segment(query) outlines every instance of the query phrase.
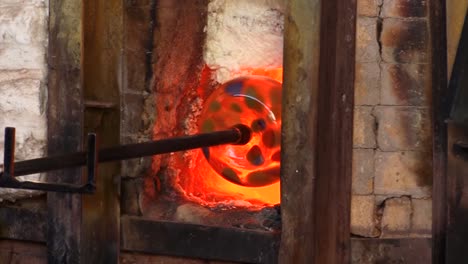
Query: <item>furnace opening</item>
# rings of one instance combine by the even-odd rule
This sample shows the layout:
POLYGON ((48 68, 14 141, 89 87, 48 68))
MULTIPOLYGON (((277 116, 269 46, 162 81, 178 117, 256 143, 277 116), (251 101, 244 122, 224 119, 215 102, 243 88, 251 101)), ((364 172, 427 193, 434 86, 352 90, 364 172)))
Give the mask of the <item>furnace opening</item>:
POLYGON ((245 70, 251 74, 236 78, 218 86, 206 100, 198 121, 200 132, 208 132, 227 128, 239 122, 251 127, 253 134, 251 142, 244 146, 238 146, 226 145, 194 151, 193 156, 194 161, 187 172, 187 177, 179 181, 181 187, 189 198, 212 206, 221 203, 235 203, 245 206, 273 205, 280 203, 280 184, 279 180, 280 160, 281 96, 281 88, 282 68, 273 69, 257 69, 245 70))

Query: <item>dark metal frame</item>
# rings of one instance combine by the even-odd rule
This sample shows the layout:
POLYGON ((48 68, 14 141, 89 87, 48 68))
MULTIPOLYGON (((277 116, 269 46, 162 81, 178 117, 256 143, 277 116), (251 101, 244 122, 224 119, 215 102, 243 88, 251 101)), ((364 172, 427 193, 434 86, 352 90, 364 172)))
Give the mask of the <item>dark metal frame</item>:
MULTIPOLYGON (((47 170, 32 166, 31 166, 29 173, 25 173, 21 168, 24 168, 20 165, 28 162, 27 161, 15 163, 15 128, 11 127, 5 128, 4 154, 3 172, 0 172, 0 187, 5 188, 25 189, 46 191, 72 193, 94 193, 96 188, 95 183, 95 178, 97 171, 97 164, 98 157, 96 135, 94 134, 88 134, 87 147, 87 152, 83 152, 83 161, 78 165, 87 165, 87 181, 82 185, 59 183, 32 182, 28 181, 20 181, 15 178, 17 176, 48 171, 47 170), (18 174, 18 166, 20 172, 18 174)), ((55 163, 50 159, 43 158, 41 164, 47 165, 51 167, 56 166, 63 166, 68 163, 61 157, 56 158, 55 163)))
MULTIPOLYGON (((0 173, 0 176, 7 176, 12 178, 13 183, 7 186, 2 183, 3 178, 0 177, 0 187, 19 188, 14 186, 15 176, 19 176, 61 169, 79 167, 84 165, 88 165, 88 184, 94 185, 94 176, 96 169, 97 163, 116 161, 168 153, 218 145, 227 144, 243 145, 249 142, 251 135, 250 127, 240 124, 228 130, 205 133, 183 137, 179 137, 142 143, 130 144, 105 148, 98 151, 96 144, 96 135, 92 133, 88 134, 88 151, 77 152, 56 156, 27 160, 14 163, 14 128, 5 128, 5 158, 4 173, 0 173), (13 163, 15 166, 15 172, 13 176, 13 163)), ((56 191, 61 191, 57 188, 49 189, 39 189, 35 190, 56 191)), ((63 192, 76 192, 72 189, 68 189, 63 192)), ((5 184, 9 184, 10 180, 5 180, 5 184)), ((30 189, 25 185, 24 189, 30 189)))

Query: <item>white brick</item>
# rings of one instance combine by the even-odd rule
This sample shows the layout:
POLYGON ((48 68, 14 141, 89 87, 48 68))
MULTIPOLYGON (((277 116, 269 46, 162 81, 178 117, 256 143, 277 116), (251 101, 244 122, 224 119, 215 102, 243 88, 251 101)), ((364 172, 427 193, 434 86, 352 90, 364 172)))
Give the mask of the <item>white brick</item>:
POLYGON ((0 43, 16 43, 21 44, 42 43, 46 41, 46 13, 44 7, 28 6, 7 6, 0 8, 0 43))
POLYGON ((45 47, 38 45, 31 45, 9 44, 0 44, 0 70, 23 69, 45 69, 45 47))
POLYGON ((41 82, 40 80, 28 79, 23 80, 4 83, 0 83, 0 113, 12 113, 17 114, 20 116, 25 113, 30 114, 41 115, 41 105, 40 98, 41 82))
POLYGON ((217 82, 224 82, 240 74, 245 74, 243 71, 250 68, 277 68, 282 66, 283 56, 282 52, 283 48, 283 28, 285 1, 279 0, 259 0, 255 1, 247 0, 211 0, 208 6, 208 19, 206 29, 206 43, 204 53, 204 59, 209 67, 216 70, 217 82))
POLYGON ((48 3, 48 0, 1 0, 0 3, 0 8, 2 8, 12 6, 31 6, 42 7, 46 7, 48 3))

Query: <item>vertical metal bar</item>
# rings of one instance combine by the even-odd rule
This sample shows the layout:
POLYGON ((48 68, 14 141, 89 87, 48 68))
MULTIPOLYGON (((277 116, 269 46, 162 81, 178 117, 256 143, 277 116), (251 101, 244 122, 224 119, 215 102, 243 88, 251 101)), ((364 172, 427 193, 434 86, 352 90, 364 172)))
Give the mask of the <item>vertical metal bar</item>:
POLYGON ((6 181, 12 179, 14 176, 14 170, 15 148, 15 128, 11 127, 7 127, 6 129, 5 127, 4 144, 4 171, 2 175, 2 181, 6 181))

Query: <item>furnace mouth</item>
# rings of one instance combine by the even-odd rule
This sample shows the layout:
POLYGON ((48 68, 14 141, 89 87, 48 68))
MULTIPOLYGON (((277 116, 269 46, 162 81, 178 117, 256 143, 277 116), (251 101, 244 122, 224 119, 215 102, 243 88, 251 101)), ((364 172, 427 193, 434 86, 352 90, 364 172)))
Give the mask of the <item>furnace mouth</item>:
POLYGON ((200 132, 209 132, 226 129, 240 123, 251 132, 249 141, 242 144, 222 145, 203 148, 203 154, 210 165, 220 176, 234 184, 247 187, 261 187, 270 185, 279 181, 280 177, 281 116, 281 83, 267 77, 254 75, 235 78, 221 85, 209 96, 205 103, 199 124, 200 132))

